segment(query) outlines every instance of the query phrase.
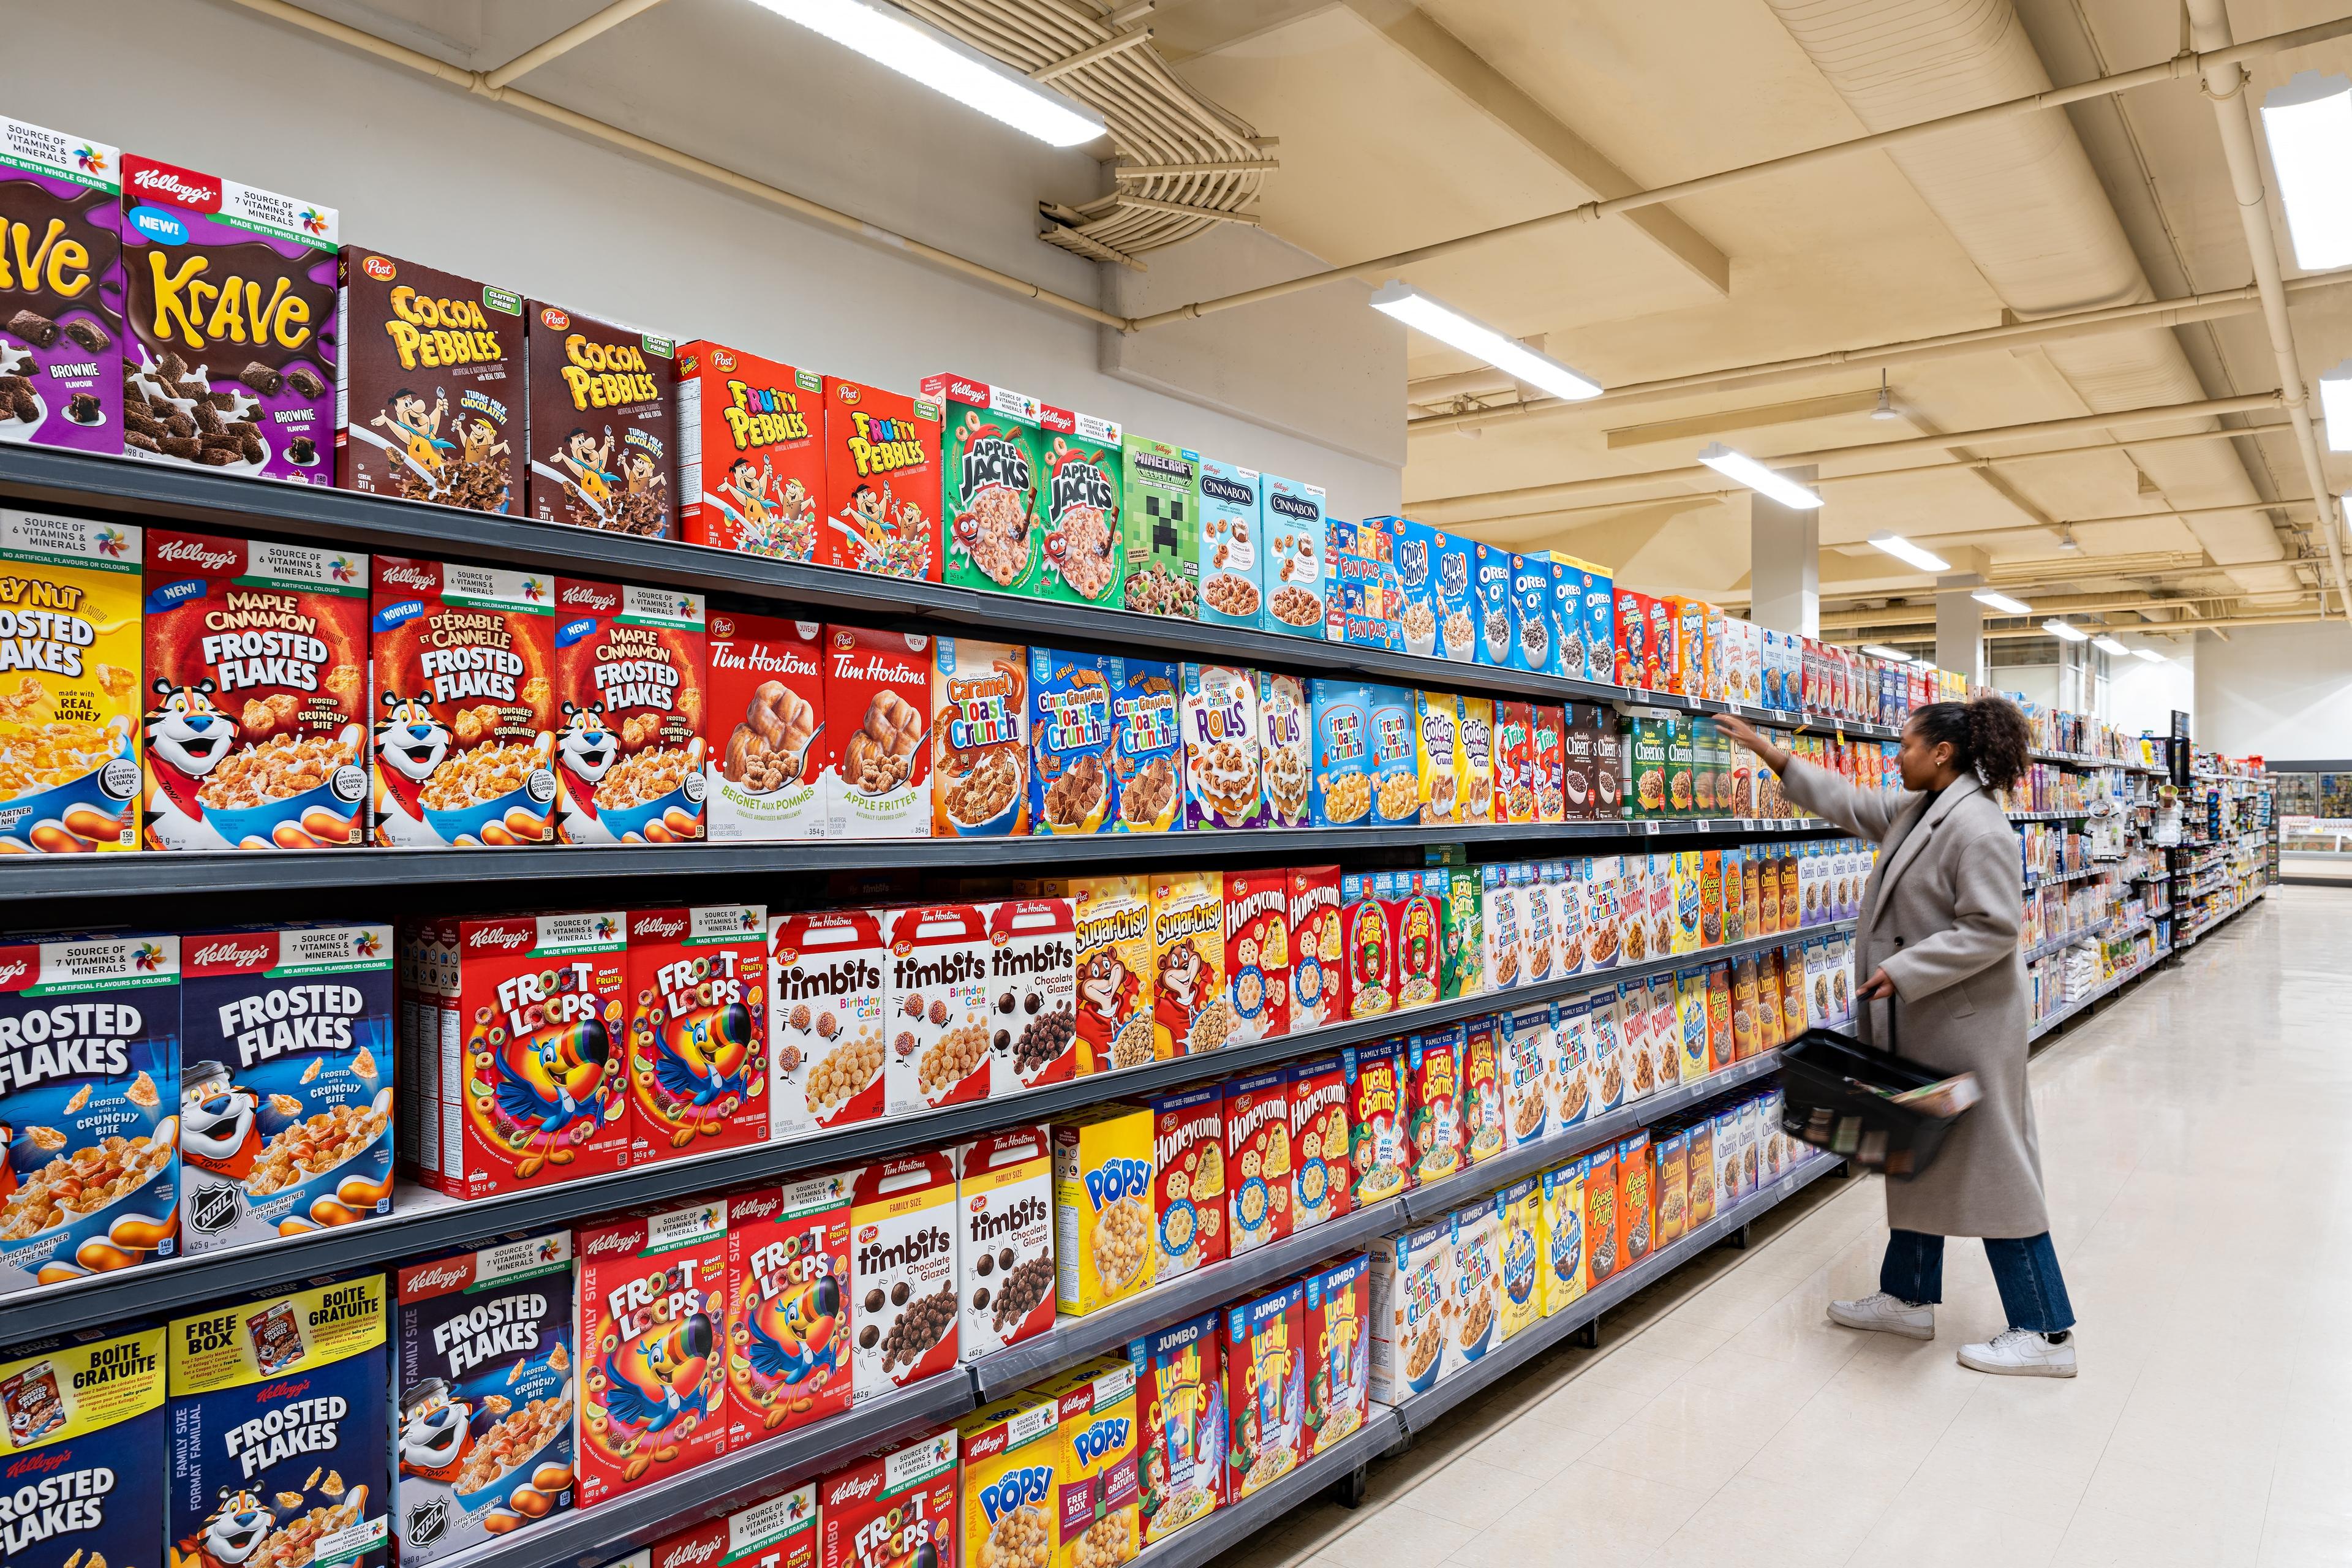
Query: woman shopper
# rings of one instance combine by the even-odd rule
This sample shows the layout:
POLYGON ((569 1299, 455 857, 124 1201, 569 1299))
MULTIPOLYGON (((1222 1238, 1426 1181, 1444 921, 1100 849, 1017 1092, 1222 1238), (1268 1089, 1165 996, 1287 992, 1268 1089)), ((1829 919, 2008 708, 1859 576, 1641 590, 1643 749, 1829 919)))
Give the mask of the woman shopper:
MULTIPOLYGON (((1890 1237, 1876 1294, 1829 1304, 1831 1320, 1850 1328, 1932 1340, 1946 1236, 1982 1237, 2009 1321, 2005 1332, 1959 1349, 1961 1365, 2000 1375, 2075 1376, 2074 1321, 2052 1244, 2027 1077, 2030 995, 2018 946, 2021 918, 2021 872, 2016 838, 1996 793, 2011 786, 2028 767, 2030 733, 2021 711, 1990 694, 1922 706, 1906 723, 1899 755, 1901 792, 1862 791, 1775 744, 1737 718, 1717 718, 1717 728, 1757 754, 1781 777, 1786 798, 1880 846, 1856 924, 1858 998, 1902 1009, 1885 1043, 1939 1076, 1974 1072, 1984 1099, 1955 1122, 1936 1161, 1922 1173, 1885 1182, 1890 1237)), ((1864 1007, 1864 1037, 1875 1038, 1874 1007, 1864 1007)))

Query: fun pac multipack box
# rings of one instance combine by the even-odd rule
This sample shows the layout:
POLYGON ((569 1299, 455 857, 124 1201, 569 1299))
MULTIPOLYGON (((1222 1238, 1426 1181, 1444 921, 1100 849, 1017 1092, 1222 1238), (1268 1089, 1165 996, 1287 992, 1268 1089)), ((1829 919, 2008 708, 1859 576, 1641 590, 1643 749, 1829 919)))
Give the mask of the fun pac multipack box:
POLYGON ((0 1507, 0 1543, 12 1568, 54 1568, 101 1560, 127 1565, 156 1561, 159 1528, 150 1468, 169 1446, 163 1329, 148 1328, 53 1339, 19 1347, 0 1367, 0 1473, 10 1490, 0 1507))
POLYGON ((632 910, 627 917, 628 1070, 632 1105, 631 1164, 677 1154, 751 1146, 769 1140, 767 911, 762 905, 725 904, 632 910))
POLYGON ((728 1198, 727 1270, 724 1333, 730 1448, 845 1413, 852 1404, 850 1345, 855 1321, 849 1283, 850 1194, 845 1172, 808 1175, 735 1193, 728 1198))
POLYGON ((79 518, 0 509, 0 603, 11 606, 12 647, 21 668, 0 692, 0 849, 12 854, 136 850, 141 845, 136 803, 141 797, 141 529, 79 518))
POLYGON ((692 1468, 728 1449, 727 1371, 721 1344, 728 1270, 727 1205, 716 1199, 666 1211, 642 1210, 580 1226, 575 1234, 578 1277, 577 1342, 584 1371, 579 1451, 580 1503, 589 1508, 692 1468))
POLYGON ((583 316, 551 303, 528 301, 525 342, 530 450, 528 497, 530 517, 643 537, 669 538, 675 531, 676 500, 670 489, 677 443, 674 342, 633 328, 583 316))
POLYGON ((514 292, 352 246, 341 252, 344 343, 339 368, 336 480, 339 488, 502 514, 521 513, 527 470, 523 300, 514 292))
POLYGON ((803 563, 814 561, 818 531, 826 510, 822 376, 706 340, 678 344, 676 360, 678 433, 677 479, 681 537, 690 542, 803 563))
POLYGON ((121 451, 122 317, 121 158, 117 149, 0 116, 0 234, 9 263, 0 266, 0 429, 5 438, 111 455, 121 451))

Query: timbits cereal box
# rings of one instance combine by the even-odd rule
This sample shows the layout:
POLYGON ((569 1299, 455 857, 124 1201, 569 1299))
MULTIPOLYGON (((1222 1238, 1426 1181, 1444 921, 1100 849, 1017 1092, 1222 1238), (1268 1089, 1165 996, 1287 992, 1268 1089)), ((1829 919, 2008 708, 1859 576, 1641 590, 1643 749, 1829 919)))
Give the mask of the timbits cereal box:
POLYGON ((130 1328, 86 1337, 59 1337, 18 1347, 0 1367, 0 1475, 12 1489, 0 1510, 0 1542, 11 1568, 53 1568, 100 1560, 124 1565, 160 1561, 162 1529, 152 1471, 170 1447, 163 1328, 130 1328))
MULTIPOLYGON (((123 451, 122 313, 121 154, 114 147, 0 117, 0 227, 14 264, 0 271, 0 438, 116 455, 123 451)), ((166 432, 142 403, 144 438, 152 447, 166 432)))
POLYGON ((1233 1021, 1230 1041, 1242 1043, 1280 1037, 1290 1032, 1292 965, 1289 924, 1289 872, 1282 869, 1233 870, 1223 873, 1224 971, 1233 1021))
POLYGON ((1076 1316, 1096 1311, 1153 1284, 1158 1249, 1154 1215, 1154 1121, 1150 1107, 1107 1103, 1056 1121, 1052 1126, 1056 1234, 1056 1300, 1060 1310, 1076 1316))
POLYGON ((824 724, 823 644, 819 624, 722 611, 708 616, 705 809, 706 835, 712 843, 824 837, 827 826, 823 781, 824 747, 816 743, 824 724))
POLYGON ((824 629, 824 734, 827 837, 926 837, 929 832, 932 796, 929 723, 933 661, 928 636, 828 625, 824 629))
POLYGON ((1153 1119, 1154 1205, 1158 1279, 1172 1279, 1222 1261, 1228 1254, 1229 1233, 1225 1216, 1227 1184, 1223 1134, 1226 1099, 1222 1085, 1194 1085, 1152 1098, 1148 1103, 1153 1119))
POLYGON ((1016 836, 1029 833, 1029 708, 1025 649, 968 638, 937 638, 929 701, 933 748, 931 836, 938 837, 1016 836))
POLYGON ((850 1288, 851 1202, 846 1173, 811 1173, 733 1193, 728 1197, 723 1324, 729 1447, 744 1447, 776 1433, 818 1423, 847 1411, 852 1404, 851 1341, 856 1326, 850 1288))
POLYGON ((669 1535, 652 1547, 613 1561, 610 1568, 816 1568, 819 1543, 817 1482, 806 1482, 722 1518, 711 1519, 669 1535))
POLYGON ((989 988, 989 947, 984 917, 980 905, 942 903, 901 906, 882 911, 883 935, 891 954, 888 984, 891 1010, 884 1025, 891 1039, 885 1059, 885 1115, 904 1115, 936 1107, 985 1100, 994 1086, 990 1023, 995 993, 989 988))
POLYGON ((1301 1434, 1301 1460, 1311 1459, 1360 1430, 1368 1414, 1370 1332, 1370 1258, 1360 1252, 1308 1272, 1303 1279, 1302 1354, 1305 1360, 1306 1407, 1301 1434))
POLYGON ((769 920, 769 1121, 772 1138, 782 1140, 879 1118, 884 1112, 884 1057, 891 1008, 888 992, 889 953, 875 912, 850 909, 773 915, 769 920))
POLYGON ((1047 405, 1040 410, 1040 458, 1043 469, 1040 510, 1043 530, 1039 597, 1113 607, 1122 603, 1125 564, 1122 533, 1123 436, 1120 425, 1093 416, 1047 405))
POLYGON ((1290 1069, 1277 1066, 1229 1080, 1224 1090, 1224 1126, 1228 1183, 1227 1205, 1231 1224, 1231 1252, 1236 1257, 1282 1239, 1292 1233, 1297 1197, 1290 1119, 1290 1069))
POLYGON ((317 925, 188 934, 182 942, 180 1105, 182 1242, 191 1255, 380 1218, 393 1213, 394 1070, 392 931, 384 925, 317 925))
POLYGON ((769 1140, 768 914, 763 905, 724 904, 667 907, 630 911, 627 917, 628 1066, 631 1097, 631 1164, 666 1157, 750 1146, 769 1140))
POLYGON ((677 1475, 725 1452, 728 1441, 727 1377, 722 1344, 727 1275, 727 1204, 716 1198, 676 1209, 636 1211, 583 1226, 575 1233, 578 1276, 577 1352, 585 1368, 579 1449, 582 1505, 591 1507, 677 1475))
POLYGON ((818 1483, 819 1536, 817 1568, 949 1568, 961 1561, 957 1555, 959 1476, 957 1432, 951 1426, 875 1451, 832 1471, 818 1483))
POLYGON ((523 512, 526 466, 523 300, 510 291, 355 247, 344 247, 340 257, 343 346, 337 366, 336 483, 340 488, 499 514, 523 512))
POLYGON ((669 538, 674 532, 677 500, 669 487, 677 455, 675 342, 633 327, 591 318, 544 301, 527 301, 525 349, 530 419, 529 514, 536 519, 645 537, 669 538))
POLYGON ((952 1372, 959 1361, 957 1173, 951 1151, 931 1150, 897 1155, 857 1168, 852 1179, 850 1280, 854 1340, 854 1399, 860 1405, 921 1380, 952 1372))
POLYGON ((1140 1488, 1139 1512, 1143 1543, 1153 1544, 1216 1509, 1222 1497, 1224 1448, 1228 1435, 1223 1374, 1221 1315, 1213 1312, 1174 1323, 1137 1339, 1129 1345, 1129 1357, 1136 1376, 1139 1426, 1137 1445, 1140 1488))
POLYGON ((1044 539, 1039 489, 1044 476, 1040 402, 1027 395, 959 375, 937 374, 926 377, 919 387, 923 397, 942 405, 941 468, 944 560, 943 581, 952 585, 1039 597, 1044 539))
POLYGON ((1057 1474, 1061 1445, 1058 1400, 1040 1391, 1024 1391, 984 1405, 957 1423, 961 1471, 961 1562, 940 1568, 1052 1568, 1059 1544, 1057 1474))
POLYGON ((1044 1384, 1035 1391, 1055 1400, 1059 1415, 1056 1511, 1060 1545, 1055 1561, 1058 1568, 1114 1568, 1134 1558, 1138 1549, 1138 1486, 1137 1436, 1139 1397, 1136 1370, 1124 1354, 1100 1357, 1044 1384))
POLYGON ((1222 1354, 1226 1379, 1230 1425, 1224 1500, 1229 1505, 1240 1502, 1295 1469, 1303 1458, 1307 1348, 1305 1342, 1302 1285, 1295 1281, 1228 1306, 1222 1354))
POLYGON ((1154 957, 1152 990, 1156 1057, 1162 1058, 1206 1054, 1223 1048, 1233 1031, 1233 1006, 1226 994, 1223 875, 1216 871, 1157 872, 1150 877, 1151 942, 1154 957))
POLYGON ((429 1562, 568 1510, 574 1505, 576 1380, 572 1233, 562 1231, 501 1239, 482 1247, 412 1263, 397 1269, 392 1354, 397 1423, 393 1527, 403 1563, 429 1562))
POLYGON ((1076 1026, 1076 942, 1075 905, 1070 897, 1012 898, 978 906, 987 931, 992 1096, 1015 1093, 1076 1077, 1077 1056, 1076 1026))
POLYGON ((1202 621, 1256 628, 1262 620, 1264 541, 1261 521, 1261 476, 1258 471, 1210 458, 1202 462, 1199 487, 1202 513, 1199 539, 1202 621))
POLYGON ((37 853, 131 850, 140 847, 142 669, 141 529, 115 523, 0 508, 0 601, 10 633, 6 662, 18 672, 0 686, 0 852, 37 853))
POLYGON ((824 379, 827 510, 819 532, 818 563, 884 575, 936 582, 941 580, 941 411, 938 404, 829 376, 824 379))
POLYGON ((1322 1027, 1345 1016, 1345 948, 1341 898, 1341 874, 1336 866, 1293 868, 1289 873, 1289 920, 1291 948, 1291 1033, 1322 1027))
POLYGON ((339 551, 150 528, 145 535, 143 662, 152 704, 144 724, 146 844, 161 849, 316 848, 365 842, 369 558, 339 551))
POLYGON ((1029 732, 1032 750, 1028 812, 1033 835, 1076 835, 1112 831, 1117 732, 1107 666, 1114 661, 1103 656, 1068 652, 1036 645, 1028 649, 1029 732))
POLYGON ((175 1256, 181 955, 179 936, 95 936, 31 938, 0 947, 0 1126, 13 1131, 0 1166, 0 1296, 175 1256))
POLYGON ((803 563, 814 561, 820 520, 828 512, 821 375, 702 339, 677 345, 675 362, 678 430, 677 478, 680 536, 690 542, 803 563))
POLYGON ((1403 1037, 1392 1037, 1341 1051, 1348 1090, 1346 1107, 1349 1129, 1349 1158, 1352 1170, 1351 1206, 1360 1208, 1392 1196, 1414 1184, 1415 1164, 1411 1125, 1412 1109, 1403 1037))
POLYGON ((701 595, 560 577, 556 588, 555 659, 562 724, 556 743, 557 835, 564 844, 671 843, 698 840, 704 834, 705 608, 701 595))
POLYGON ((959 1290, 961 1303, 961 1353, 965 1361, 974 1360, 1050 1330, 1055 1319, 1053 1179, 1050 1137, 1045 1126, 1032 1124, 994 1132, 957 1147, 959 1237, 959 1290))
POLYGON ((1181 667, 1173 663, 1107 655, 1103 664, 1110 697, 1114 740, 1106 758, 1112 773, 1113 804, 1108 806, 1106 830, 1123 833, 1181 830, 1183 825, 1184 749, 1181 723, 1181 667))
POLYGON ((1352 1208, 1347 1072, 1339 1056, 1325 1056, 1293 1064, 1287 1070, 1295 1194, 1294 1232, 1346 1215, 1352 1208))

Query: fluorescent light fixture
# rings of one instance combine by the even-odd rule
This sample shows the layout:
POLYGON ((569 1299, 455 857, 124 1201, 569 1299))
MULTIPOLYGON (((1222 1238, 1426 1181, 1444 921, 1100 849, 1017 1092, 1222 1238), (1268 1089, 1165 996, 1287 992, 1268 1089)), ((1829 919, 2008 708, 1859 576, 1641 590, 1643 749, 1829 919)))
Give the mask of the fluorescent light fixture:
POLYGON ((1977 590, 1970 595, 1973 599, 1991 608, 2014 616, 2023 616, 2031 613, 2031 604, 1990 588, 1977 590))
POLYGON ((1935 573, 1948 572, 1951 568, 1947 561, 1901 536, 1888 532, 1881 532, 1869 537, 1868 542, 1877 549, 1924 571, 1935 573))
POLYGON ((2347 360, 2320 375, 2318 383, 2324 421, 2326 427, 2328 447, 2331 451, 2352 452, 2352 360, 2347 360))
POLYGON ((2130 651, 2127 647, 2119 640, 2110 636, 2099 635, 2091 638, 2093 645, 2112 655, 2122 656, 2126 654, 2130 651))
POLYGON ((2133 657, 2151 662, 2166 662, 2168 657, 2149 647, 2144 646, 2132 649, 2133 657))
POLYGON ((1013 128, 1059 148, 1083 145, 1105 135, 1108 128, 1100 114, 1063 94, 1032 81, 988 56, 926 25, 881 0, 755 0, 768 9, 1013 128))
POLYGON ((1910 663, 1913 656, 1901 650, 1883 645, 1863 645, 1859 651, 1895 663, 1910 663))
POLYGON ((1411 327, 1475 357, 1515 378, 1565 400, 1585 400, 1600 395, 1602 386, 1551 357, 1465 315, 1406 283, 1393 279, 1374 292, 1370 301, 1373 308, 1411 327))
POLYGON ((2330 268, 2352 263, 2352 78, 2304 70, 2264 97, 2262 117, 2298 265, 2307 269, 2330 268))
POLYGON ((1816 492, 1772 470, 1755 459, 1720 443, 1712 443, 1697 454, 1698 461, 1787 507, 1798 510, 1813 510, 1823 505, 1822 498, 1816 492))
POLYGON ((2042 629, 2066 641, 2080 642, 2089 640, 2090 634, 2053 617, 2042 623, 2042 629))

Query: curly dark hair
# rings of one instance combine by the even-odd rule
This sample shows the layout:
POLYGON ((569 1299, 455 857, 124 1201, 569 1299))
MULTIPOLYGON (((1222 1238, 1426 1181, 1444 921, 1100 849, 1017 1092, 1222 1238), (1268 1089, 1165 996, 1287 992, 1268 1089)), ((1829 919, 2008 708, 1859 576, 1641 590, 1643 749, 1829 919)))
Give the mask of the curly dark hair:
POLYGON ((2025 717, 2014 704, 1989 691, 1964 702, 1943 701, 1927 704, 1914 710, 1910 721, 1929 746, 1948 743, 1953 747, 1953 765, 1963 773, 1974 773, 1987 788, 1997 792, 2009 790, 2025 773, 2030 762, 2031 733, 2025 717))

